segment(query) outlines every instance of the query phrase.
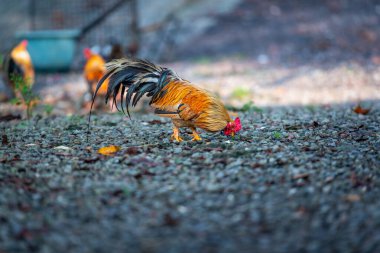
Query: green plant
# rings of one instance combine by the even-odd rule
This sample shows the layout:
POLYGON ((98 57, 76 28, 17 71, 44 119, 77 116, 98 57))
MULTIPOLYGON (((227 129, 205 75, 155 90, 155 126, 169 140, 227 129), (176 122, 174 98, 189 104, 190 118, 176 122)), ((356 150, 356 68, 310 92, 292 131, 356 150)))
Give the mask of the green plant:
POLYGON ((273 131, 273 137, 276 139, 281 139, 282 138, 282 134, 279 132, 275 131, 274 133, 273 131))
POLYGON ((14 84, 16 94, 18 94, 18 97, 11 100, 11 103, 16 104, 21 104, 25 106, 26 108, 26 113, 27 119, 30 119, 32 115, 32 112, 36 105, 38 100, 39 100, 38 96, 33 93, 32 90, 31 85, 28 85, 28 81, 24 79, 21 75, 12 74, 10 78, 11 80, 14 84))
POLYGON ((124 195, 126 196, 130 196, 131 195, 131 191, 126 187, 123 187, 122 190, 124 195))
POLYGON ((71 130, 69 131, 78 130, 82 129, 82 128, 85 123, 85 121, 83 117, 79 115, 69 115, 68 117, 67 115, 68 124, 66 128, 66 130, 71 130))
POLYGON ((207 57, 198 57, 200 58, 196 58, 195 61, 197 64, 209 64, 211 63, 211 59, 207 57))
POLYGON ((249 89, 244 87, 238 87, 233 90, 231 95, 233 98, 240 99, 247 98, 245 97, 249 96, 249 89))
POLYGON ((83 124, 85 122, 83 116, 77 115, 73 114, 75 115, 71 115, 67 116, 68 119, 70 123, 75 124, 83 124))
POLYGON ((313 105, 307 105, 305 106, 307 110, 313 113, 316 111, 316 107, 313 105))
POLYGON ((241 111, 244 112, 253 111, 258 113, 262 113, 263 111, 264 110, 254 105, 255 104, 251 101, 250 101, 246 103, 242 106, 241 111))
POLYGON ((241 107, 239 108, 229 105, 226 105, 226 107, 228 110, 242 112, 251 112, 262 113, 263 111, 264 110, 254 105, 255 104, 251 101, 250 101, 246 103, 241 107))
POLYGON ((49 104, 45 104, 44 106, 44 110, 47 115, 50 116, 54 108, 54 106, 49 104))
POLYGON ((26 121, 22 121, 16 125, 16 129, 20 129, 23 130, 28 128, 29 127, 29 123, 26 121))

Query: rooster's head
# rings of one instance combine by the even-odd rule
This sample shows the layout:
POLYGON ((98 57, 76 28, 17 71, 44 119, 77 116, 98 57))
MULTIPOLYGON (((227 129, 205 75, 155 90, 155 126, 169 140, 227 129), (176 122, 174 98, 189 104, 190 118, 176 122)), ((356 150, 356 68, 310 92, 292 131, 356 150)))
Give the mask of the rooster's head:
POLYGON ((226 127, 224 128, 223 133, 223 134, 227 136, 231 136, 234 137, 237 132, 241 130, 241 125, 240 118, 238 117, 232 122, 228 122, 226 127))

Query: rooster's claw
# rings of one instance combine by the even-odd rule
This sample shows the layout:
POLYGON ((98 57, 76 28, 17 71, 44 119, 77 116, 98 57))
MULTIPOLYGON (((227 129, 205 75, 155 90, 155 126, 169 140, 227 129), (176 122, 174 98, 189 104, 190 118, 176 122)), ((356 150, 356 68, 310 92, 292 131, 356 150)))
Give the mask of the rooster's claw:
POLYGON ((196 136, 190 141, 200 141, 203 139, 201 137, 197 136, 196 136))
POLYGON ((171 140, 174 141, 178 142, 182 142, 183 140, 181 137, 177 136, 174 135, 174 133, 171 137, 171 140))

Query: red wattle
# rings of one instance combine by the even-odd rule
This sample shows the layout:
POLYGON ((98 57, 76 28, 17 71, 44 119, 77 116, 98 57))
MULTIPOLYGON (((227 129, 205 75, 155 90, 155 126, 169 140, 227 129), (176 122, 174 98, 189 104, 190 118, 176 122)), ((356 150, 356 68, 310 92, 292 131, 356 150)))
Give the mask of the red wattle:
POLYGON ((237 132, 241 130, 241 125, 240 118, 238 117, 234 120, 235 126, 235 132, 237 132))

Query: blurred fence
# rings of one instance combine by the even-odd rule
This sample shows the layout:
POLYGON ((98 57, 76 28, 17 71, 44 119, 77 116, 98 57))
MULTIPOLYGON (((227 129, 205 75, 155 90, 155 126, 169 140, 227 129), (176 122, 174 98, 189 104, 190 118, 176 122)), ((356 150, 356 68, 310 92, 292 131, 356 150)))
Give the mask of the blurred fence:
MULTIPOLYGON (((215 23, 213 16, 229 11, 241 1, 239 0, 116 0, 18 0, 0 0, 0 40, 0 54, 8 51, 15 42, 15 33, 21 31, 39 30, 80 29, 101 17, 107 10, 112 9, 101 21, 90 27, 81 39, 78 48, 99 46, 101 48, 107 48, 114 43, 120 43, 126 53, 138 50, 138 56, 156 61, 162 59, 170 59, 173 49, 190 38, 200 33, 215 23), (116 10, 111 8, 117 4, 116 10)), ((78 50, 73 68, 80 67, 81 54, 78 50)))
POLYGON ((48 0, 21 0, 17 1, 11 0, 1 0, 0 7, 0 13, 5 13, 0 19, 0 27, 1 31, 0 38, 4 43, 0 44, 1 53, 7 51, 15 42, 15 33, 19 31, 48 30, 75 29, 85 29, 80 41, 79 50, 85 46, 98 46, 103 48, 111 45, 115 43, 120 43, 125 48, 136 39, 137 14, 136 5, 137 0, 110 0, 106 1, 98 0, 48 0))
POLYGON ((98 0, 67 0, 63 1, 59 0, 30 0, 30 26, 32 30, 67 29, 79 28, 80 29, 88 27, 88 31, 81 40, 83 44, 92 46, 95 45, 104 45, 113 42, 123 43, 126 46, 133 37, 131 33, 132 17, 135 17, 134 9, 132 3, 137 0, 110 0, 106 1, 98 0), (101 22, 96 22, 92 25, 93 22, 102 18, 101 22))
POLYGON ((0 5, 0 14, 1 12, 0 19, 0 52, 4 53, 5 51, 9 50, 11 46, 15 43, 14 35, 15 31, 25 30, 29 30, 30 26, 30 20, 28 14, 28 4, 31 2, 28 0, 20 0, 16 1, 12 0, 1 0, 0 5))
MULTIPOLYGON (((174 2, 170 0, 110 0, 106 1, 100 0, 22 0, 1 0, 0 5, 0 13, 4 13, 0 18, 0 38, 3 43, 0 43, 0 52, 4 53, 10 49, 15 43, 15 33, 21 31, 46 30, 75 29, 80 29, 84 28, 85 32, 81 38, 78 49, 95 46, 99 48, 109 50, 111 45, 115 43, 121 44, 125 53, 136 51, 138 47, 144 47, 143 57, 149 54, 149 56, 155 55, 158 59, 158 53, 152 53, 152 51, 159 51, 159 46, 164 42, 161 38, 157 44, 157 37, 165 34, 164 30, 168 27, 168 23, 172 22, 173 14, 185 5, 194 2, 201 2, 198 0, 178 0, 174 2), (142 36, 143 46, 139 43, 142 36)), ((80 65, 77 58, 74 63, 74 67, 80 65)))

